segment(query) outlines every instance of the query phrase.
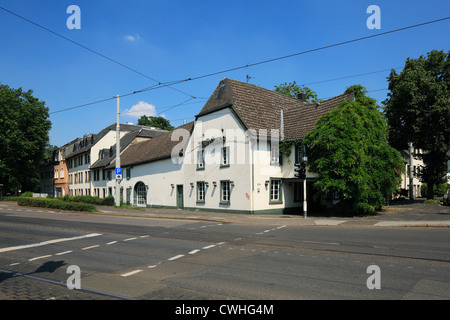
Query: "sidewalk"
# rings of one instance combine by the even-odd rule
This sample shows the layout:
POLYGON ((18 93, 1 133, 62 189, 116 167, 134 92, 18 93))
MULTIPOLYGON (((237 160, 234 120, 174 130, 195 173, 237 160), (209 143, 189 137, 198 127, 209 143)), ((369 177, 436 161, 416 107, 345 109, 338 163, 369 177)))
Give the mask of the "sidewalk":
POLYGON ((187 210, 160 208, 144 208, 140 210, 114 208, 112 207, 96 207, 102 214, 106 214, 130 216, 175 219, 193 220, 226 223, 263 224, 304 226, 367 226, 390 227, 450 227, 450 206, 445 206, 433 204, 424 204, 422 200, 410 202, 410 201, 399 202, 386 207, 380 212, 373 216, 363 217, 330 217, 323 215, 311 213, 305 219, 300 211, 298 215, 269 215, 247 214, 239 214, 215 212, 195 210, 187 210))
MULTIPOLYGON (((223 223, 260 224, 302 226, 343 226, 347 227, 356 226, 393 227, 443 227, 450 228, 450 206, 445 206, 433 204, 425 204, 420 201, 411 201, 398 202, 386 207, 380 212, 373 216, 361 217, 330 217, 323 215, 310 213, 305 219, 300 211, 298 215, 269 215, 226 213, 205 211, 156 208, 126 209, 102 206, 97 206, 99 212, 94 214, 99 214, 120 216, 141 217, 171 219, 177 219, 223 223)), ((0 202, 0 208, 7 207, 21 209, 26 207, 18 207, 17 203, 13 202, 0 202)), ((35 208, 41 210, 47 210, 42 208, 35 208)))

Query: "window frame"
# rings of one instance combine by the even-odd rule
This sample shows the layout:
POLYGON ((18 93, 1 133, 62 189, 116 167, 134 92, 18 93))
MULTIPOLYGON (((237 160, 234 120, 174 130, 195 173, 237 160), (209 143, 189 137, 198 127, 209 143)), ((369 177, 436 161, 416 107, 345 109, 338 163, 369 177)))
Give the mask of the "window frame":
POLYGON ((220 180, 220 204, 230 205, 231 201, 231 187, 230 180, 220 180), (224 190, 227 189, 228 191, 227 195, 227 199, 224 200, 224 190), (224 185, 228 187, 224 189, 224 185))
POLYGON ((269 189, 269 204, 282 204, 283 202, 283 198, 282 196, 283 192, 282 183, 282 179, 280 178, 270 178, 269 189), (275 186, 274 182, 278 182, 278 190, 277 195, 278 193, 278 198, 276 199, 273 198, 274 193, 273 191, 273 187, 275 186))
POLYGON ((205 182, 203 181, 197 181, 197 188, 196 197, 197 195, 196 202, 199 203, 205 203, 206 193, 206 189, 205 182))
POLYGON ((224 146, 222 147, 221 148, 221 161, 220 166, 221 168, 226 167, 230 167, 230 147, 228 146, 224 146))

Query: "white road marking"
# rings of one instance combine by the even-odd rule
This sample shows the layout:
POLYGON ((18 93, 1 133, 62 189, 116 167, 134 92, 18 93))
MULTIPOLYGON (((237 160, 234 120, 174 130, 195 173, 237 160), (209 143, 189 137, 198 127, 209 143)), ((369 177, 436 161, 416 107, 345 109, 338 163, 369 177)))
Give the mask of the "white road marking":
POLYGON ((119 241, 113 241, 106 243, 106 245, 111 245, 116 243, 119 241))
POLYGON ((216 246, 215 244, 207 246, 206 246, 201 249, 208 249, 212 248, 216 246))
POLYGON ((12 247, 0 248, 0 253, 17 250, 24 249, 41 246, 57 243, 62 242, 76 240, 99 236, 102 235, 97 233, 94 233, 90 234, 68 238, 63 238, 51 240, 46 241, 32 244, 16 246, 12 247))
POLYGON ((32 261, 45 258, 53 256, 51 255, 43 255, 45 256, 41 256, 29 259, 28 261, 32 261))
POLYGON ((194 249, 196 250, 193 250, 187 254, 194 254, 200 251, 199 249, 194 249))
POLYGON ((154 268, 161 264, 161 262, 156 263, 158 264, 148 266, 148 268, 154 268))
POLYGON ((178 259, 182 257, 184 257, 184 255, 182 254, 175 256, 168 259, 170 261, 172 261, 178 259))
POLYGON ((95 245, 91 246, 82 248, 82 250, 88 250, 94 248, 99 247, 99 245, 95 245))
POLYGON ((21 264, 19 263, 13 263, 8 266, 13 266, 21 264))
POLYGON ((132 238, 125 239, 122 241, 127 241, 136 240, 137 238, 136 237, 132 237, 132 238))
POLYGON ((73 252, 74 251, 71 250, 67 251, 54 254, 58 256, 66 254, 73 252))
POLYGON ((148 235, 144 235, 142 236, 138 237, 140 238, 146 238, 150 236, 148 235))
POLYGON ((138 273, 143 271, 144 270, 138 269, 121 275, 123 277, 127 277, 138 273))

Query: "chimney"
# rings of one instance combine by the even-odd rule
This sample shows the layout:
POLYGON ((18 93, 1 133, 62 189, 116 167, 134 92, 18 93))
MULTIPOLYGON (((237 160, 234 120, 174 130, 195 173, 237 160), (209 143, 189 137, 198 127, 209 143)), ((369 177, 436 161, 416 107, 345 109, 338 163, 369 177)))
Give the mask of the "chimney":
POLYGON ((304 93, 299 93, 297 96, 298 99, 302 101, 306 102, 306 94, 304 93))

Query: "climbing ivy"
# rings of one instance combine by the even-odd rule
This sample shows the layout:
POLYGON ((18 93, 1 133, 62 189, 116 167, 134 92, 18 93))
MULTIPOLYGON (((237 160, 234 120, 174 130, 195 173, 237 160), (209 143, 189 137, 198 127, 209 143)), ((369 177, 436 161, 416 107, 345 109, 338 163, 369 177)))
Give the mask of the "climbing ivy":
POLYGON ((279 144, 279 153, 280 159, 283 155, 284 156, 287 158, 288 163, 290 163, 289 161, 289 157, 291 154, 293 147, 303 144, 301 139, 295 139, 297 140, 281 141, 279 144))

